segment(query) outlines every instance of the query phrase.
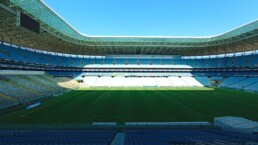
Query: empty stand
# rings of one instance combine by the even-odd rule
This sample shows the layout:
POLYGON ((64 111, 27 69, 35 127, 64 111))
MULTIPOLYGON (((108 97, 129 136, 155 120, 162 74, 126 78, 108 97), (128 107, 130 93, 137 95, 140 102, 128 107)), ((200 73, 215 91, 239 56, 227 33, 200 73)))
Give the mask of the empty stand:
POLYGON ((193 68, 211 68, 226 67, 230 67, 257 66, 257 60, 256 58, 257 54, 245 55, 215 58, 197 59, 192 59, 170 58, 172 59, 164 58, 157 58, 153 57, 145 58, 103 58, 93 58, 85 57, 87 58, 81 57, 73 57, 62 55, 57 55, 49 53, 38 51, 34 51, 23 49, 13 46, 6 45, 4 44, 0 44, 0 59, 5 59, 23 62, 28 62, 30 63, 41 64, 58 66, 73 67, 84 67, 90 65, 177 65, 180 69, 180 65, 186 65, 193 68))
POLYGON ((79 87, 79 84, 75 81, 65 77, 59 78, 54 78, 50 76, 46 75, 28 75, 30 74, 24 75, 18 74, 16 75, 0 75, 0 108, 4 108, 16 105, 21 103, 21 104, 38 99, 47 97, 65 92, 70 89, 74 89, 79 87))
POLYGON ((81 87, 202 87, 207 85, 203 84, 197 80, 193 77, 146 77, 133 77, 117 76, 113 77, 107 76, 103 76, 99 77, 95 76, 85 76, 83 79, 83 84, 82 82, 81 87))
POLYGON ((101 145, 105 145, 110 144, 114 136, 115 136, 116 130, 68 130, 70 129, 64 130, 59 130, 56 129, 52 130, 21 130, 3 131, 1 129, 0 134, 1 134, 0 141, 2 145, 17 144, 35 145, 36 144, 60 144, 58 145, 64 144, 77 145, 88 144, 101 145))
POLYGON ((222 87, 236 89, 238 89, 250 91, 258 91, 258 78, 256 77, 228 77, 227 79, 226 77, 220 85, 222 87))

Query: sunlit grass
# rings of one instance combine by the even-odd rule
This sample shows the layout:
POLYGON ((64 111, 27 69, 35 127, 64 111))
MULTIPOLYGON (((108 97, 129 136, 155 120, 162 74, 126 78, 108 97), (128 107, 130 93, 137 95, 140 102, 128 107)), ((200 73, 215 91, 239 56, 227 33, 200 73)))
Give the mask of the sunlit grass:
POLYGON ((103 87, 99 88, 87 88, 74 90, 64 94, 50 98, 42 102, 42 105, 31 110, 27 110, 23 107, 12 112, 0 115, 0 124, 45 124, 68 123, 91 123, 96 121, 103 122, 119 122, 142 121, 152 122, 159 121, 213 121, 213 117, 226 116, 238 116, 247 118, 253 120, 258 120, 258 95, 239 91, 214 88, 106 88, 103 87))

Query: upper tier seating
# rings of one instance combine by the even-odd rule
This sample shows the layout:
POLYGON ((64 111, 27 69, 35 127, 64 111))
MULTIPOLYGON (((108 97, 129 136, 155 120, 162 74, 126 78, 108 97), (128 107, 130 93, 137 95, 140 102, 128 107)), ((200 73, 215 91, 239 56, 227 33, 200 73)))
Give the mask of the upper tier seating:
POLYGON ((9 46, 4 44, 0 44, 0 59, 6 59, 32 63, 52 65, 60 66, 73 67, 82 67, 90 65, 94 66, 95 65, 176 65, 179 67, 184 65, 195 68, 205 68, 228 67, 251 66, 257 66, 258 63, 257 54, 250 55, 246 56, 235 56, 223 58, 190 59, 172 58, 174 59, 164 58, 136 58, 108 58, 102 57, 104 58, 84 57, 67 57, 63 55, 54 55, 43 53, 35 52, 19 48, 13 46, 9 46))

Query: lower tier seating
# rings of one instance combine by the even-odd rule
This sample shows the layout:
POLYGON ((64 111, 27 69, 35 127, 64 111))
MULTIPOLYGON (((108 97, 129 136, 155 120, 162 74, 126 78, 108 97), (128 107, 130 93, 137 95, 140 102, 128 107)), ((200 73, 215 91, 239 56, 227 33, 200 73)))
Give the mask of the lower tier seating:
POLYGON ((67 89, 73 89, 79 87, 79 85, 76 81, 69 78, 64 77, 60 78, 54 78, 50 76, 46 75, 0 75, 0 109, 19 104, 21 104, 34 100, 54 95, 67 91, 67 89))
POLYGON ((235 89, 239 89, 249 91, 256 91, 254 92, 258 91, 258 77, 227 77, 229 78, 225 78, 220 85, 220 87, 230 88, 235 89))
POLYGON ((188 128, 190 129, 130 129, 119 131, 115 129, 49 129, 28 129, 22 130, 0 129, 0 139, 1 145, 8 145, 12 144, 23 145, 40 145, 44 144, 63 145, 69 144, 70 145, 82 145, 86 144, 93 145, 108 145, 117 143, 127 145, 160 145, 183 144, 246 144, 247 142, 251 143, 257 141, 257 135, 253 134, 249 134, 239 133, 212 128, 206 129, 200 129, 196 128, 194 129, 188 128))
MULTIPOLYGON (((116 77, 106 76, 99 77, 95 76, 96 77, 91 76, 87 77, 87 76, 83 78, 82 88, 83 87, 199 87, 208 86, 209 82, 202 84, 204 82, 200 82, 193 77, 128 77, 120 76, 116 77)), ((205 80, 209 81, 208 77, 199 77, 205 80)))

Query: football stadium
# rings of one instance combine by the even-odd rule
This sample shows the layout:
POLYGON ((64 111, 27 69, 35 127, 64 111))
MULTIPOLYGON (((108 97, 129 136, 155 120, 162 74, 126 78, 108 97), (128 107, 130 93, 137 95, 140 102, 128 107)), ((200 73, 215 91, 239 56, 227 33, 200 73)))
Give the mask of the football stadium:
POLYGON ((204 37, 148 36, 98 36, 84 35, 78 31, 42 0, 0 0, 0 145, 18 145, 69 145, 165 145, 183 144, 200 145, 217 145, 258 144, 258 20, 254 20, 231 30, 218 35, 204 37))

